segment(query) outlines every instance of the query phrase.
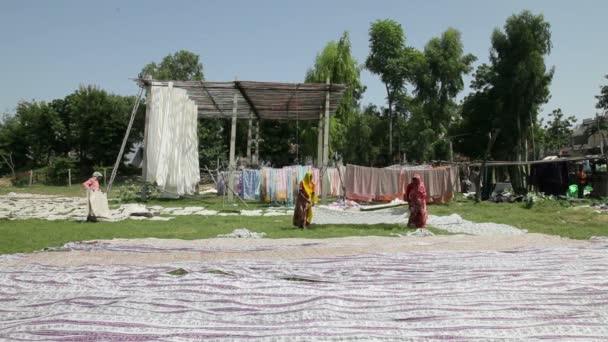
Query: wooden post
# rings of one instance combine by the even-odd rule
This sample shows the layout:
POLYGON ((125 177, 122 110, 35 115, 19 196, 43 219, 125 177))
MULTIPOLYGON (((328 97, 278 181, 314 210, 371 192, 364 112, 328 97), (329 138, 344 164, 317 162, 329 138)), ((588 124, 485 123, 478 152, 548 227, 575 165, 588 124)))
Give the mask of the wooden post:
POLYGON ((251 163, 252 161, 251 157, 252 129, 252 120, 253 122, 252 115, 253 115, 251 110, 250 110, 248 123, 247 142, 247 147, 246 156, 249 162, 251 163))
POLYGON ((29 175, 29 186, 31 187, 33 183, 33 170, 30 170, 29 175))
MULTIPOLYGON (((237 94, 236 83, 233 91, 233 107, 231 129, 230 141, 229 160, 229 174, 228 185, 230 189, 234 189, 234 172, 236 168, 235 153, 235 143, 237 123, 237 115, 238 105, 237 101, 238 99, 237 94)), ((231 202, 233 199, 233 193, 230 191, 228 191, 228 197, 231 202)), ((236 82, 236 77, 234 81, 236 82)))
POLYGON ((323 110, 321 107, 319 115, 318 131, 318 135, 317 164, 316 162, 317 168, 321 169, 323 165, 322 166, 323 154, 323 110))
POLYGON ((486 183, 485 181, 486 165, 487 160, 489 157, 493 146, 501 129, 499 128, 492 132, 488 132, 488 140, 489 138, 488 144, 486 148, 480 169, 479 176, 476 182, 476 195, 475 199, 477 203, 481 201, 481 190, 482 186, 486 183))
POLYGON ((325 104, 325 113, 323 131, 324 131, 323 144, 323 165, 320 182, 322 190, 322 194, 321 198, 325 201, 327 194, 327 190, 328 190, 323 181, 324 175, 327 170, 328 166, 329 156, 329 136, 330 114, 330 81, 329 76, 326 81, 327 86, 325 104))
POLYGON ((123 155, 133 123, 144 91, 144 87, 141 87, 133 107, 128 125, 117 157, 106 189, 106 193, 109 195, 111 191, 113 182, 117 173, 119 167, 122 160, 123 155))
MULTIPOLYGON (((143 143, 142 169, 142 176, 145 183, 147 180, 147 147, 148 137, 149 127, 148 129, 149 123, 149 119, 151 110, 152 98, 152 94, 151 87, 146 87, 146 104, 145 119, 143 143)), ((104 183, 105 181, 105 173, 104 174, 104 183)), ((104 171, 105 172, 105 168, 104 171)))
POLYGON ((70 187, 72 186, 71 181, 71 169, 68 169, 68 186, 70 187))
POLYGON ((449 139, 448 142, 449 142, 450 156, 450 162, 453 163, 453 144, 451 139, 449 139))
POLYGON ((259 162, 259 149, 260 131, 260 119, 256 120, 256 126, 255 145, 255 151, 254 164, 256 164, 256 166, 259 162))

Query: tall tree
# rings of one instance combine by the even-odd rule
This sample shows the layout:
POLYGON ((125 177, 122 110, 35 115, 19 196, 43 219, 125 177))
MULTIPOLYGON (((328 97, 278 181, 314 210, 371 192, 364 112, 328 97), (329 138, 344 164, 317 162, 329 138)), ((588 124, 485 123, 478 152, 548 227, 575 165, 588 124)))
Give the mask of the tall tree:
POLYGON ((15 117, 17 118, 28 150, 28 157, 32 162, 32 166, 42 166, 48 164, 58 145, 58 138, 65 130, 57 112, 45 102, 39 102, 33 101, 31 102, 22 102, 18 104, 15 117))
MULTIPOLYGON (((128 124, 130 113, 135 101, 135 97, 125 97, 109 93, 94 86, 81 86, 79 89, 65 98, 65 105, 71 119, 69 128, 74 138, 71 144, 78 157, 80 167, 82 172, 86 172, 96 165, 112 165, 119 151, 128 124)), ((127 148, 131 148, 134 142, 141 140, 141 129, 130 135, 127 148)), ((138 117, 143 117, 144 107, 139 107, 138 117)))
MULTIPOLYGON (((338 41, 332 41, 328 42, 323 51, 316 56, 314 66, 307 71, 305 79, 305 83, 325 83, 328 78, 333 83, 345 84, 347 88, 338 107, 334 116, 332 116, 330 126, 331 133, 330 150, 337 151, 343 155, 346 153, 345 149, 351 146, 346 144, 345 133, 357 112, 360 100, 365 89, 360 80, 361 67, 351 53, 351 44, 348 32, 345 31, 338 41)), ((304 124, 302 134, 309 139, 305 140, 316 142, 316 134, 310 125, 304 124)), ((310 150, 306 151, 313 154, 316 149, 310 150)))
MULTIPOLYGON (((547 102, 549 98, 549 86, 553 77, 554 69, 548 69, 545 64, 545 58, 552 50, 550 24, 544 20, 543 15, 535 15, 528 11, 524 11, 508 18, 503 31, 496 29, 492 37, 492 47, 490 58, 495 74, 493 85, 496 89, 499 103, 497 113, 502 119, 503 131, 509 134, 503 134, 500 140, 502 155, 510 159, 521 160, 525 150, 524 145, 530 134, 532 125, 536 121, 541 105, 547 102)), ((525 178, 521 167, 512 167, 509 172, 515 192, 521 194, 526 192, 525 178)))
POLYGON ((559 107, 548 115, 550 119, 548 123, 544 127, 545 132, 542 143, 547 151, 551 151, 553 152, 570 145, 570 140, 574 124, 578 120, 573 116, 566 116, 559 107))
POLYGON ((0 163, 0 172, 3 174, 9 171, 14 176, 14 170, 25 166, 30 160, 28 157, 29 152, 28 143, 22 126, 20 125, 19 120, 15 115, 4 114, 0 123, 0 153, 8 159, 8 163, 0 163))
MULTIPOLYGON (((500 136, 493 136, 495 143, 491 151, 493 156, 501 159, 522 160, 524 155, 526 142, 531 140, 533 130, 541 105, 547 102, 549 97, 549 86, 555 70, 546 68, 545 58, 551 51, 551 38, 550 25, 542 15, 534 15, 528 10, 508 18, 503 30, 497 29, 492 34, 492 48, 490 52, 490 65, 483 65, 478 68, 472 87, 477 91, 465 100, 463 107, 464 122, 469 124, 467 134, 475 132, 476 121, 471 119, 488 117, 482 121, 488 125, 487 130, 499 132, 500 136)), ((526 186, 523 167, 510 167, 509 172, 514 191, 519 194, 526 193, 526 186)), ((472 136, 468 139, 471 143, 474 139, 489 140, 472 136)))
POLYGON ((412 48, 406 46, 406 40, 402 26, 398 23, 389 19, 383 19, 372 23, 369 32, 370 52, 365 63, 366 68, 375 74, 379 75, 386 88, 388 107, 389 131, 389 155, 393 154, 393 123, 394 105, 397 99, 405 90, 405 85, 413 80, 415 72, 415 68, 419 63, 421 57, 419 52, 412 48))
POLYGON ((202 63, 199 60, 199 56, 189 51, 181 50, 172 55, 170 54, 164 57, 162 61, 158 64, 154 62, 147 64, 140 73, 140 78, 149 75, 154 79, 161 80, 202 80, 204 79, 202 63))
MULTIPOLYGON (((605 85, 600 88, 600 94, 595 97, 598 101, 596 105, 596 108, 604 111, 604 113, 608 114, 608 85, 605 85)), ((605 75, 605 78, 608 79, 608 75, 605 75)))
MULTIPOLYGON (((596 96, 597 100, 596 108, 603 111, 602 115, 598 114, 596 120, 596 125, 589 129, 589 134, 594 134, 596 133, 600 135, 602 139, 602 145, 601 149, 604 154, 608 154, 608 85, 603 85, 600 90, 600 94, 596 96)), ((608 80, 608 74, 604 77, 608 80)))
POLYGON ((421 104, 421 113, 425 118, 414 118, 419 125, 418 130, 427 131, 425 135, 428 139, 421 146, 427 147, 428 151, 424 157, 428 157, 430 153, 436 157, 446 157, 446 155, 435 155, 440 145, 446 146, 445 137, 450 125, 454 120, 457 113, 457 107, 454 99, 464 88, 463 76, 472 70, 471 64, 477 59, 471 54, 465 54, 460 32, 450 27, 439 37, 433 38, 425 45, 423 62, 417 69, 415 81, 415 100, 421 104))

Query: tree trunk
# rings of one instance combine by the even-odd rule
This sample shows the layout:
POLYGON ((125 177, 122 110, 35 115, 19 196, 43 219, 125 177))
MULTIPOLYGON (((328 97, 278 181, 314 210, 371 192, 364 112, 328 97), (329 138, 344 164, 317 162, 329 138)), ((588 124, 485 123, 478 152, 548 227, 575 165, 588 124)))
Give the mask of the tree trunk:
POLYGON ((392 95, 388 85, 385 85, 385 86, 387 93, 388 106, 389 124, 389 161, 393 160, 392 159, 392 154, 393 150, 392 141, 393 137, 392 136, 392 119, 393 115, 392 110, 392 95))
POLYGON ((532 160, 537 160, 538 157, 537 156, 535 144, 534 126, 534 122, 532 121, 532 117, 530 112, 530 125, 531 135, 532 153, 532 160))
POLYGON ((393 144, 392 146, 393 139, 393 135, 392 131, 393 125, 392 103, 389 101, 389 161, 392 160, 393 144))
POLYGON ((514 192, 517 195, 526 195, 527 193, 526 179, 525 166, 521 165, 514 165, 508 167, 509 176, 511 180, 511 184, 514 192))
POLYGON ((480 184, 485 184, 485 179, 483 179, 485 173, 486 163, 497 137, 500 132, 500 128, 493 132, 488 132, 489 139, 488 144, 486 148, 480 169, 479 176, 476 182, 476 202, 480 202, 481 198, 481 188, 480 184))

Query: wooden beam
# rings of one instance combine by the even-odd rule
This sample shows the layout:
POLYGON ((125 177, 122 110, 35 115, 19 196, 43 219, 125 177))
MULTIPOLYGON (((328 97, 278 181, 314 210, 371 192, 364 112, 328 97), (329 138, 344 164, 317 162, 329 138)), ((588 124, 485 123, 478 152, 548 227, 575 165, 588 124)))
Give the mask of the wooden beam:
POLYGON ((323 153, 323 110, 322 106, 319 112, 318 124, 317 155, 317 160, 316 165, 318 169, 322 169, 323 153))
POLYGON ((257 109, 254 104, 250 98, 244 90, 244 89, 240 83, 240 82, 236 81, 234 82, 235 86, 239 91, 248 104, 250 108, 254 113, 257 117, 259 120, 260 118, 260 116, 257 109))
MULTIPOLYGON (((228 185, 230 189, 234 189, 234 172, 236 168, 235 151, 235 145, 237 122, 238 100, 238 93, 235 88, 233 91, 233 108, 231 128, 230 142, 229 159, 229 176, 228 185)), ((233 201, 233 193, 229 191, 228 196, 229 200, 233 201)))
POLYGON ((248 122, 247 141, 247 147, 246 156, 249 162, 251 162, 251 157, 252 129, 252 113, 250 110, 250 114, 248 122))
MULTIPOLYGON (((146 86, 146 105, 144 129, 143 149, 142 164, 142 177, 144 182, 147 182, 147 147, 148 137, 149 127, 148 129, 149 124, 149 120, 152 103, 152 91, 150 86, 146 86)), ((106 181, 105 176, 103 181, 106 181)))
POLYGON ((327 190, 328 190, 323 181, 324 175, 327 171, 329 159, 329 136, 330 114, 330 80, 328 76, 326 83, 329 86, 326 92, 325 103, 325 109, 324 125, 323 130, 324 130, 323 145, 323 167, 320 180, 322 189, 322 199, 325 200, 327 195, 327 190))
POLYGON ((209 98, 215 107, 221 114, 222 115, 224 115, 223 111, 221 109, 216 102, 214 98, 210 93, 202 80, 201 82, 200 82, 203 89, 206 93, 209 98))
POLYGON ((286 111, 288 115, 290 111, 291 100, 292 102, 293 98, 297 95, 300 84, 296 84, 294 92, 291 95, 287 101, 286 107, 286 111))
POLYGON ((256 120, 256 127, 255 146, 255 164, 258 164, 259 162, 259 150, 260 130, 260 120, 256 120))

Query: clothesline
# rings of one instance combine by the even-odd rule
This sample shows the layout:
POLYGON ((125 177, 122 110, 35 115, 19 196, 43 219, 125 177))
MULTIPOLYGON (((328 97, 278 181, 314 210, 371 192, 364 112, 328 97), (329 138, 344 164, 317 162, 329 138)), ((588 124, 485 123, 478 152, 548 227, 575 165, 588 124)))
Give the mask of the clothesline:
POLYGON ((451 200, 456 192, 460 191, 459 172, 458 168, 446 166, 427 169, 389 168, 376 168, 353 165, 348 164, 346 168, 344 180, 346 191, 346 198, 351 200, 362 201, 377 201, 388 202, 395 199, 403 199, 407 185, 414 174, 420 174, 422 180, 426 185, 428 193, 427 202, 445 202, 451 200))
MULTIPOLYGON (((323 186, 328 186, 330 196, 343 196, 341 177, 342 179, 345 169, 343 165, 340 172, 335 168, 328 168, 326 172, 322 175, 320 170, 311 166, 300 166, 298 165, 279 168, 245 169, 241 171, 235 171, 231 174, 234 180, 234 191, 245 200, 262 200, 268 203, 272 202, 290 205, 293 205, 298 192, 298 185, 308 171, 312 172, 318 193, 321 193, 323 186)), ((226 190, 226 183, 231 175, 229 171, 221 172, 222 177, 218 177, 217 186, 218 194, 224 194, 226 190)))

